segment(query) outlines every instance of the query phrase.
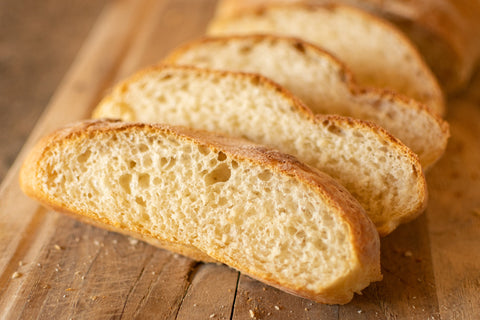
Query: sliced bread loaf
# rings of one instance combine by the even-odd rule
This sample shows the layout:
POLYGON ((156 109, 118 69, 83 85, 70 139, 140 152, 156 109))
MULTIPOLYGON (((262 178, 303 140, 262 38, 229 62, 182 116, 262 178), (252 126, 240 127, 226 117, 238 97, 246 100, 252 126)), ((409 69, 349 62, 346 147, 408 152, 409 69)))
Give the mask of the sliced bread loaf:
POLYGON ((80 123, 60 130, 45 138, 38 144, 25 162, 20 175, 22 189, 30 196, 50 206, 93 221, 98 225, 122 232, 195 248, 224 263, 256 278, 286 291, 323 303, 342 304, 351 300, 354 292, 359 292, 371 282, 381 280, 379 241, 377 232, 360 205, 345 189, 328 176, 302 164, 292 157, 240 139, 234 139, 178 127, 100 121, 80 123))
POLYGON ((449 135, 448 124, 421 104, 413 100, 386 90, 361 88, 355 83, 351 74, 341 62, 316 46, 300 39, 266 35, 248 35, 207 38, 189 43, 175 50, 165 61, 170 63, 190 65, 208 68, 259 73, 275 81, 303 100, 314 113, 338 114, 375 122, 398 138, 417 154, 424 168, 428 167, 438 160, 445 151, 449 135))
POLYGON ((338 116, 313 115, 309 109, 282 87, 259 75, 176 66, 161 65, 142 71, 118 86, 113 92, 102 101, 94 112, 94 118, 118 118, 126 121, 159 122, 221 132, 230 136, 245 137, 252 141, 270 146, 297 157, 303 162, 323 171, 337 179, 359 200, 382 235, 388 234, 400 224, 417 216, 425 208, 427 195, 424 175, 417 156, 408 148, 381 128, 371 123, 338 116))
POLYGON ((217 5, 216 16, 224 18, 234 15, 248 8, 265 6, 270 3, 307 3, 311 4, 344 3, 366 10, 389 21, 404 32, 416 46, 446 91, 450 93, 457 91, 466 85, 473 72, 480 53, 480 37, 476 36, 480 27, 480 2, 468 0, 428 0, 416 1, 394 0, 385 1, 373 0, 241 0, 219 0, 217 5))
POLYGON ((269 5, 261 9, 253 9, 225 19, 217 19, 212 22, 209 28, 209 35, 221 35, 267 33, 295 36, 315 44, 329 51, 345 62, 354 73, 360 84, 390 89, 406 95, 426 104, 438 114, 443 115, 445 111, 443 96, 442 92, 435 78, 411 42, 399 31, 389 23, 355 8, 343 5, 310 6, 299 4, 285 5, 269 5))

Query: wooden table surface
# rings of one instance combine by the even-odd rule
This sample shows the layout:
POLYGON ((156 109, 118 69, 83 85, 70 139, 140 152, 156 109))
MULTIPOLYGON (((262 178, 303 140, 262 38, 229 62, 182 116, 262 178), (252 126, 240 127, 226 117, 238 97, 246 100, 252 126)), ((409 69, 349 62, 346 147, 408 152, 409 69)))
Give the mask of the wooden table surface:
POLYGON ((480 76, 478 72, 467 89, 459 95, 449 99, 447 119, 450 123, 452 134, 446 155, 427 175, 430 199, 426 213, 412 223, 402 226, 382 241, 382 269, 384 280, 369 287, 346 306, 326 306, 292 296, 253 280, 225 266, 199 263, 129 238, 89 226, 42 208, 20 192, 17 180, 19 166, 34 142, 43 135, 66 123, 86 118, 107 89, 120 79, 142 67, 156 62, 177 45, 202 35, 215 7, 215 0, 121 0, 113 1, 83 0, 65 1, 1 0, 0 5, 0 138, 1 176, 0 200, 0 318, 11 319, 248 319, 391 319, 480 319, 480 76))

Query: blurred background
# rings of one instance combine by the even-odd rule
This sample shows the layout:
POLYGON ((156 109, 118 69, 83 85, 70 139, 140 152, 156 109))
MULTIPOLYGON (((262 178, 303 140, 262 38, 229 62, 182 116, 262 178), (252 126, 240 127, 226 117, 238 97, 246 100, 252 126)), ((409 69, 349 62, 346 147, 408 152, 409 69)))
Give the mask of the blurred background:
POLYGON ((7 171, 12 164, 25 141, 72 62, 98 16, 108 0, 0 0, 0 7, 0 182, 4 178, 7 171))

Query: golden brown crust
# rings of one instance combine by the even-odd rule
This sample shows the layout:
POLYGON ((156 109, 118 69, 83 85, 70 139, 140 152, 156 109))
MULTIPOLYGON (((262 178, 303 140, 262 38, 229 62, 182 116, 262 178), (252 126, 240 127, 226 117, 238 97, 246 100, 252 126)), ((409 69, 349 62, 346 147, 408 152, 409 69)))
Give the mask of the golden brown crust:
POLYGON ((363 17, 365 21, 372 21, 393 35, 406 47, 417 63, 423 75, 425 75, 434 90, 434 95, 432 99, 438 106, 438 114, 442 117, 445 113, 445 101, 442 90, 436 78, 417 49, 406 36, 391 23, 374 15, 349 5, 337 3, 324 3, 320 4, 302 3, 268 3, 255 6, 242 8, 225 18, 218 17, 211 22, 209 29, 220 29, 231 20, 233 20, 243 15, 255 15, 260 16, 264 15, 267 10, 287 8, 289 10, 301 10, 314 11, 319 10, 332 12, 339 11, 349 12, 355 15, 363 17))
MULTIPOLYGON (((347 191, 328 176, 299 162, 293 157, 265 147, 253 144, 243 139, 236 139, 201 131, 193 131, 187 128, 108 121, 85 121, 57 131, 40 141, 25 161, 20 174, 20 184, 22 189, 26 194, 59 211, 80 215, 80 219, 85 220, 107 229, 117 231, 138 237, 142 239, 156 239, 160 245, 172 248, 178 252, 185 249, 184 253, 188 255, 198 251, 188 252, 189 247, 182 244, 176 247, 176 242, 168 238, 164 239, 134 225, 118 225, 99 217, 93 212, 85 212, 48 196, 42 189, 42 182, 38 181, 39 173, 45 170, 40 165, 48 150, 58 144, 68 144, 80 139, 87 139, 93 135, 106 134, 112 134, 122 131, 130 131, 134 132, 142 131, 153 134, 159 132, 173 136, 179 139, 206 146, 214 150, 221 151, 237 161, 247 161, 269 168, 278 173, 292 176, 308 185, 324 198, 325 202, 338 214, 349 227, 351 239, 351 244, 354 250, 358 275, 363 281, 362 285, 366 286, 370 281, 381 280, 379 258, 379 239, 374 226, 360 206, 347 191)), ((334 284, 332 289, 323 295, 300 288, 293 288, 245 266, 238 265, 233 261, 225 257, 210 255, 214 258, 255 277, 301 296, 325 303, 347 303, 353 294, 345 291, 343 283, 334 284)), ((354 277, 351 281, 360 281, 354 277)))

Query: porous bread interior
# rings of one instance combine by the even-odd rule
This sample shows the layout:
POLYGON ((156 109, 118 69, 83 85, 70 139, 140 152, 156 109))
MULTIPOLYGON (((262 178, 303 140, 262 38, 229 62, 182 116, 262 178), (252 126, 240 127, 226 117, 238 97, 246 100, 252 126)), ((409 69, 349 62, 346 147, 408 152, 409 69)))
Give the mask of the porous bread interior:
POLYGON ((340 64, 327 54, 323 55, 314 52, 299 42, 284 38, 262 37, 255 37, 213 38, 197 42, 186 50, 172 53, 171 58, 167 58, 167 62, 190 65, 207 68, 258 73, 270 78, 286 88, 300 98, 316 113, 328 113, 332 110, 341 110, 349 107, 345 104, 345 100, 351 100, 352 94, 345 83, 347 75, 340 64))
POLYGON ((448 135, 436 118, 413 101, 409 102, 397 98, 388 93, 382 94, 376 91, 353 92, 350 76, 341 64, 328 54, 314 49, 305 43, 286 38, 278 37, 252 36, 254 37, 212 38, 197 42, 173 53, 167 61, 178 64, 193 65, 198 67, 259 73, 268 77, 286 88, 307 104, 315 113, 338 114, 375 122, 384 128, 407 145, 419 156, 422 166, 427 167, 436 161, 444 152, 448 135))
POLYGON ((439 115, 444 113, 443 95, 439 86, 431 72, 410 43, 408 39, 395 30, 369 16, 351 8, 341 6, 329 8, 317 7, 287 6, 274 6, 263 9, 260 13, 247 13, 222 20, 213 21, 208 31, 210 35, 250 34, 255 33, 267 33, 296 36, 311 42, 329 51, 346 63, 353 71, 359 83, 383 88, 387 88, 406 95, 426 104, 439 115))
POLYGON ((408 155, 392 145, 386 136, 378 134, 377 130, 366 126, 352 124, 347 120, 324 119, 317 123, 306 113, 299 112, 298 107, 275 87, 259 81, 257 76, 213 72, 197 69, 168 67, 153 70, 138 77, 133 81, 120 87, 97 107, 94 116, 98 118, 118 118, 126 121, 159 122, 213 131, 218 131, 231 136, 244 137, 250 140, 277 148, 284 152, 298 157, 301 161, 319 169, 337 179, 357 198, 381 233, 388 234, 407 216, 417 213, 424 200, 418 183, 419 178, 408 155))
POLYGON ((145 231, 158 238, 193 246, 215 257, 224 256, 227 262, 235 261, 236 265, 245 267, 244 271, 259 274, 292 288, 302 287, 315 292, 322 290, 355 268, 356 260, 350 242, 349 228, 323 196, 307 184, 295 178, 249 161, 239 161, 218 150, 158 132, 154 134, 142 131, 126 130, 114 134, 98 133, 85 139, 76 138, 61 147, 50 147, 38 167, 45 168, 38 178, 48 196, 79 212, 84 212, 123 228, 145 231))

